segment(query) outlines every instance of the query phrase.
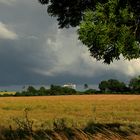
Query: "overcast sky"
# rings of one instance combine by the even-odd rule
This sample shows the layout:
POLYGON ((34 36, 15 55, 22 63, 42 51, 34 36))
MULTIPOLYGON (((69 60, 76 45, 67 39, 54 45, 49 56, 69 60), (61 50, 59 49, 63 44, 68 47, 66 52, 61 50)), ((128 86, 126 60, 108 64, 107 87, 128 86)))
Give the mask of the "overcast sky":
POLYGON ((20 85, 37 84, 43 84, 47 85, 52 84, 62 84, 67 83, 84 84, 84 83, 96 85, 102 80, 113 78, 121 80, 127 82, 132 77, 140 74, 140 70, 139 59, 131 61, 125 61, 123 60, 117 61, 110 65, 106 65, 101 62, 97 62, 95 59, 91 58, 87 48, 78 41, 76 33, 76 29, 64 29, 62 30, 58 29, 56 19, 48 16, 47 12, 46 7, 39 4, 37 0, 0 0, 0 86, 20 85))

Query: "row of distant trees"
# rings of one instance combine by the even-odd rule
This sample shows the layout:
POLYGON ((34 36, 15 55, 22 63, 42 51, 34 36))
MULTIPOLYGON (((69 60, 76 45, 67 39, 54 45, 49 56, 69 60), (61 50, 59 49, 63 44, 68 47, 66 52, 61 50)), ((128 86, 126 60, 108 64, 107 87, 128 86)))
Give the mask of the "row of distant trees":
POLYGON ((88 94, 140 94, 140 76, 137 77, 133 78, 132 78, 128 84, 125 84, 125 83, 115 79, 112 79, 101 81, 98 86, 99 88, 99 90, 93 89, 89 89, 88 84, 84 84, 85 91, 81 92, 82 91, 77 91, 74 89, 66 87, 64 87, 56 85, 51 85, 49 89, 44 88, 46 87, 41 87, 38 89, 34 88, 33 86, 29 86, 26 90, 20 92, 16 92, 16 94, 14 95, 11 94, 3 95, 0 96, 43 96, 60 95, 71 95, 88 94))
POLYGON ((88 84, 84 84, 85 91, 81 92, 71 88, 58 86, 59 85, 51 85, 49 90, 44 87, 40 87, 40 89, 36 89, 32 86, 29 86, 26 91, 18 92, 14 95, 17 96, 33 96, 54 95, 69 95, 76 94, 74 95, 83 94, 111 94, 136 94, 140 93, 140 76, 134 78, 133 77, 127 85, 125 83, 115 79, 112 79, 101 81, 98 86, 99 88, 99 90, 93 89, 89 89, 88 84))
POLYGON ((51 84, 50 89, 46 89, 45 87, 41 87, 38 89, 34 88, 33 86, 29 86, 26 91, 18 92, 16 92, 15 96, 44 96, 59 95, 69 95, 76 94, 77 92, 76 90, 71 88, 58 86, 59 85, 52 85, 51 84))
POLYGON ((122 92, 127 93, 125 92, 132 93, 137 93, 139 92, 140 94, 140 76, 134 78, 133 77, 127 85, 123 82, 121 82, 115 79, 110 79, 106 81, 101 81, 99 85, 99 88, 101 92, 106 92, 104 93, 109 92, 115 92, 119 93, 117 92, 124 93, 122 92))

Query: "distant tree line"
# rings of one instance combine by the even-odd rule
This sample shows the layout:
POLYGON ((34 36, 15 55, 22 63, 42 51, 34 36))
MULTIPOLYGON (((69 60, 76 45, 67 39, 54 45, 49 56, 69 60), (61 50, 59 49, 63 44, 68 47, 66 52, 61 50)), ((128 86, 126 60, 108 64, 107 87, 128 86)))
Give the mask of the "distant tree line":
POLYGON ((128 84, 127 86, 124 82, 121 82, 115 79, 110 79, 106 81, 101 81, 99 84, 100 93, 117 93, 124 94, 122 93, 135 94, 139 94, 140 92, 140 76, 134 78, 132 78, 128 84))
POLYGON ((133 77, 127 85, 125 83, 115 79, 112 79, 101 81, 98 86, 99 88, 99 90, 94 89, 90 89, 88 85, 89 84, 84 84, 84 87, 85 91, 77 91, 74 89, 66 87, 62 87, 57 85, 51 85, 49 90, 43 87, 41 87, 38 90, 31 86, 28 87, 26 91, 18 92, 14 95, 17 96, 43 96, 60 95, 74 95, 91 94, 140 94, 140 76, 137 77, 134 78, 133 77))
POLYGON ((0 96, 47 96, 64 95, 75 95, 92 94, 140 94, 140 76, 137 77, 133 78, 132 78, 128 84, 125 84, 125 83, 115 79, 112 79, 101 81, 98 86, 99 88, 99 90, 94 89, 90 89, 88 85, 89 84, 84 84, 84 87, 85 91, 77 91, 74 89, 66 87, 64 87, 57 85, 51 85, 49 89, 44 88, 46 87, 41 87, 38 89, 32 86, 30 86, 25 90, 20 92, 16 92, 16 94, 0 94, 0 96))
POLYGON ((46 89, 45 87, 40 87, 40 89, 37 89, 32 86, 29 86, 26 91, 18 92, 16 92, 15 96, 49 96, 53 95, 51 96, 56 95, 68 95, 77 94, 77 91, 74 89, 66 87, 62 87, 57 85, 52 85, 51 84, 50 89, 46 89))

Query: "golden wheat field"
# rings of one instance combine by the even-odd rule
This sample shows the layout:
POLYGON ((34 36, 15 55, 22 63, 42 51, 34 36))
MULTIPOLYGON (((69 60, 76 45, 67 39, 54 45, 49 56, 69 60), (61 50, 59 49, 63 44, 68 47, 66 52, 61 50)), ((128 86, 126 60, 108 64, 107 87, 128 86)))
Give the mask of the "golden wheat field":
POLYGON ((0 95, 8 94, 13 95, 17 92, 12 91, 8 92, 10 91, 2 91, 1 93, 0 91, 0 95))
POLYGON ((67 123, 68 126, 75 125, 79 127, 83 127, 90 121, 95 121, 101 123, 116 123, 114 122, 130 124, 128 123, 140 124, 140 96, 138 95, 74 95, 76 96, 73 95, 69 96, 49 96, 27 97, 0 97, 0 125, 2 125, 7 126, 11 124, 14 125, 13 120, 13 118, 23 118, 24 114, 24 109, 28 107, 29 113, 29 118, 33 120, 37 128, 37 126, 39 126, 44 123, 47 123, 47 126, 51 127, 51 125, 54 120, 64 118, 67 123))

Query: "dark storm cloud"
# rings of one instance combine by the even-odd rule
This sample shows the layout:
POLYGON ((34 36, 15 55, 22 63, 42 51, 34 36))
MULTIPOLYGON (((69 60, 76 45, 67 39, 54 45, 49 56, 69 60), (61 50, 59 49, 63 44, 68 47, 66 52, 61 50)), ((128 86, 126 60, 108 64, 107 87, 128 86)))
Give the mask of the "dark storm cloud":
POLYGON ((45 7, 39 4, 37 0, 10 0, 5 3, 5 0, 0 0, 0 22, 2 26, 0 26, 0 65, 0 85, 14 85, 37 84, 61 84, 69 82, 80 84, 88 83, 92 84, 96 84, 103 80, 111 78, 115 78, 123 80, 127 80, 131 77, 139 73, 140 69, 139 60, 133 61, 132 62, 124 61, 115 62, 115 63, 109 66, 102 64, 102 62, 97 62, 91 58, 86 47, 82 46, 80 42, 78 41, 76 33, 76 29, 62 30, 57 29, 57 23, 55 19, 48 16, 47 12, 45 7), (5 30, 5 35, 3 38, 2 35, 5 30))
POLYGON ((0 85, 15 84, 36 83, 40 82, 40 79, 44 79, 43 76, 41 77, 36 74, 33 73, 32 70, 35 67, 39 67, 39 68, 43 65, 38 61, 42 58, 41 53, 43 51, 41 47, 42 45, 43 39, 47 38, 44 36, 47 31, 47 26, 51 25, 52 24, 47 17, 46 11, 44 11, 40 4, 39 3, 31 1, 14 1, 16 2, 11 5, 7 4, 8 3, 0 4, 0 20, 3 24, 7 25, 15 30, 19 37, 19 39, 17 40, 0 39, 0 62, 1 66, 0 73, 0 85))

